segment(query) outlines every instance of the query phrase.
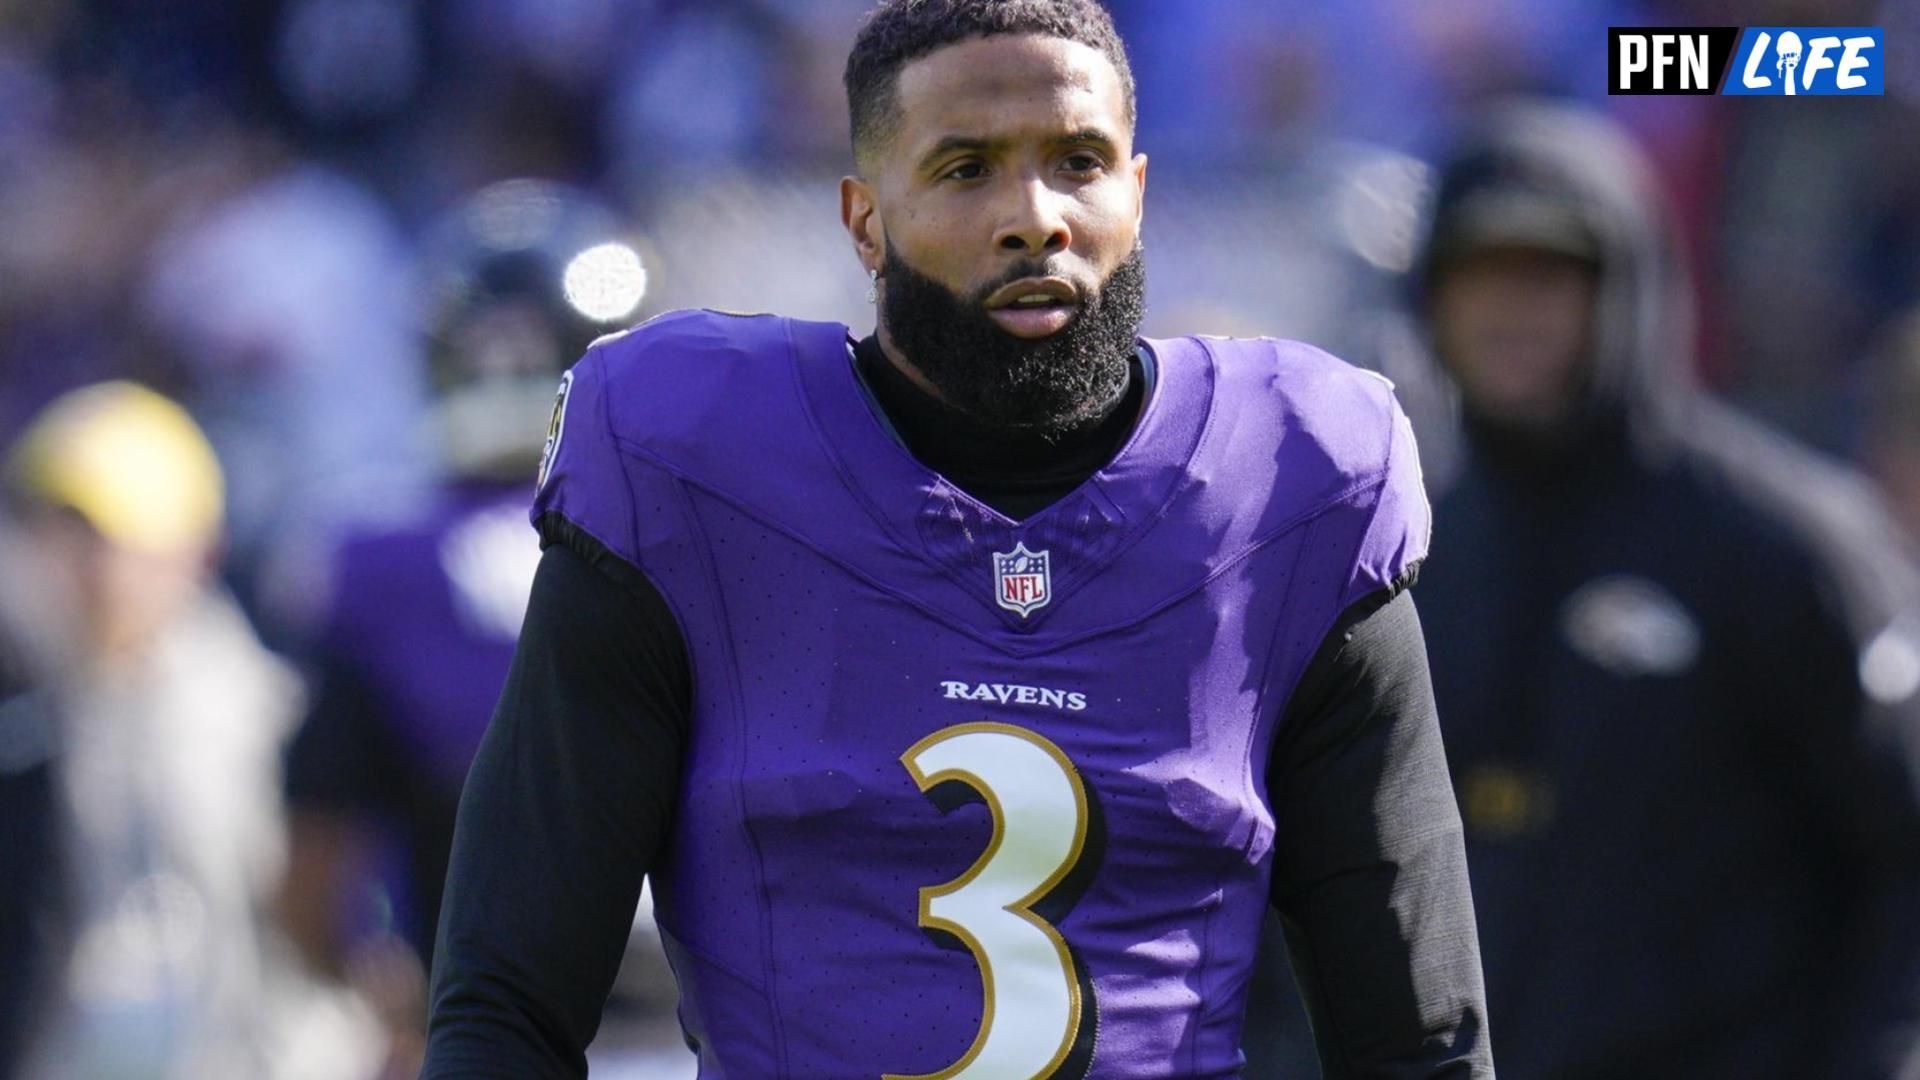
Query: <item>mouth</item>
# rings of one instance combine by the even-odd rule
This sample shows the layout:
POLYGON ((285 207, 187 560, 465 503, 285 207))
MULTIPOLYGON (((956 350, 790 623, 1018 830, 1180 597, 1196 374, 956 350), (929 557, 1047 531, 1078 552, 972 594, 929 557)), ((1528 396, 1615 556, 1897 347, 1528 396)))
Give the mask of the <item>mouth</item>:
POLYGON ((1079 314, 1082 304, 1078 289, 1064 278, 1023 278, 998 290, 986 300, 988 315, 1008 333, 1021 338, 1042 338, 1061 331, 1079 314))

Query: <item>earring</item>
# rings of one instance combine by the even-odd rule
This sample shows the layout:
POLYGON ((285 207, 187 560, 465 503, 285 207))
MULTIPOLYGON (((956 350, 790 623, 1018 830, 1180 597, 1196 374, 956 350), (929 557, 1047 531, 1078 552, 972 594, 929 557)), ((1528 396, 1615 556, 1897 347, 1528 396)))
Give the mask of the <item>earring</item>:
POLYGON ((866 295, 866 302, 872 305, 877 303, 877 289, 878 269, 869 269, 870 283, 866 295))

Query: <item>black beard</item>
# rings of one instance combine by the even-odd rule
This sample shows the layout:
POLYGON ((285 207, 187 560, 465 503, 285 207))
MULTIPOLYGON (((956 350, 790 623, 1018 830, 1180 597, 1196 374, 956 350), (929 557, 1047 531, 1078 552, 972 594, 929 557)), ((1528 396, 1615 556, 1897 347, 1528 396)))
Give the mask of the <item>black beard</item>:
POLYGON ((1025 277, 1069 276, 1050 271, 1044 260, 1024 260, 966 298, 913 269, 888 242, 881 316, 894 346, 934 386, 949 405, 987 426, 1036 435, 1055 441, 1098 420, 1125 391, 1145 307, 1145 260, 1139 245, 1106 280, 1095 287, 1081 281, 1082 307, 1065 328, 1043 339, 1024 339, 1004 331, 988 314, 984 301, 994 292, 1025 277))

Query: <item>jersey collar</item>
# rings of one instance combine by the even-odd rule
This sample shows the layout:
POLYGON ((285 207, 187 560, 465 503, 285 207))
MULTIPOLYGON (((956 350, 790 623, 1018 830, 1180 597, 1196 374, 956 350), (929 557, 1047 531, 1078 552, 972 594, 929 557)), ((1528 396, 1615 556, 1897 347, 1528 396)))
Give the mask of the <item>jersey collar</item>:
POLYGON ((1139 342, 1149 380, 1141 418, 1113 458, 1064 498, 1027 519, 1015 521, 986 506, 913 457, 899 439, 858 376, 846 326, 820 322, 796 326, 794 345, 801 388, 819 435, 844 484, 894 543, 931 565, 1008 629, 1031 634, 1072 603, 1075 592, 1153 526, 1180 488, 1211 411, 1216 375, 1210 353, 1191 340, 1139 342), (1047 605, 1019 614, 996 603, 994 554, 1012 552, 1023 545, 1027 552, 1048 552, 1052 579, 1047 605))

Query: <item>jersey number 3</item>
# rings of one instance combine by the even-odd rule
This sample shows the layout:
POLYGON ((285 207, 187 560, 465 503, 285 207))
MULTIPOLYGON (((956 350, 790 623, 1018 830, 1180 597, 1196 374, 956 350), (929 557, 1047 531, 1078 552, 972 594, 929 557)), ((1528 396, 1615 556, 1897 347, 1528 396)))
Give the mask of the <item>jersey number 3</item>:
POLYGON ((984 800, 991 813, 993 832, 986 849, 966 872, 949 883, 920 889, 918 925, 952 935, 970 950, 979 966, 985 997, 980 1029, 965 1055, 944 1070, 922 1075, 887 1074, 884 1080, 1001 1080, 1050 1077, 1071 1055, 1094 1004, 1059 931, 1032 909, 1072 875, 1086 848, 1089 829, 1088 792, 1074 765, 1056 745, 1036 733, 1004 723, 978 722, 943 729, 917 743, 900 758, 921 789, 947 810, 958 801, 984 800))

